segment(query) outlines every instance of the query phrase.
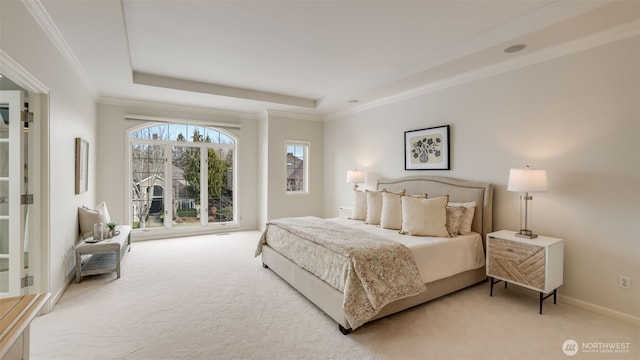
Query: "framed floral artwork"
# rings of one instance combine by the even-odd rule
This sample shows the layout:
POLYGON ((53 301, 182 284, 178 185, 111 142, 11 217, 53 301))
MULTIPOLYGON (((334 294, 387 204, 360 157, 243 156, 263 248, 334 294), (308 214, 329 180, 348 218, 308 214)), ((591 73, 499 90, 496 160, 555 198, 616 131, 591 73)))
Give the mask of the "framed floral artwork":
POLYGON ((405 137, 404 141, 405 147, 405 170, 450 170, 450 158, 449 125, 422 129, 417 130, 405 131, 405 137))

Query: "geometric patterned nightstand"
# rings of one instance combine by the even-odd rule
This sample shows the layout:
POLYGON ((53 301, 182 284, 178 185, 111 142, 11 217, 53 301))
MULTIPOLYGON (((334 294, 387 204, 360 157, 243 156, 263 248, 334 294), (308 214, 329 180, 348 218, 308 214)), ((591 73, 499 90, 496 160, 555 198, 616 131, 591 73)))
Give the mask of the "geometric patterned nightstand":
POLYGON ((541 236, 531 239, 516 237, 514 231, 504 230, 487 234, 486 244, 487 248, 486 273, 490 280, 490 297, 493 293, 493 285, 504 280, 506 289, 508 282, 540 292, 540 314, 542 314, 543 301, 552 295, 556 305, 557 290, 563 283, 563 239, 541 236))

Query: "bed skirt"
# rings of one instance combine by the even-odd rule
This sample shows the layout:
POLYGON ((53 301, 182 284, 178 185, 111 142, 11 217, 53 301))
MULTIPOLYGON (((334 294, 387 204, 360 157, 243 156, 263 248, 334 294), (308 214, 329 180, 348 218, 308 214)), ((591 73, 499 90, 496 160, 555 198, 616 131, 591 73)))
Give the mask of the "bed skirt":
MULTIPOLYGON (((297 265, 271 248, 267 245, 262 246, 262 263, 272 270, 293 287, 327 314, 345 329, 350 329, 350 325, 346 319, 342 308, 343 298, 343 293, 337 290, 322 280, 297 265)), ((467 287, 486 280, 486 271, 484 266, 480 268, 468 271, 435 281, 426 284, 428 289, 417 295, 402 299, 385 306, 371 321, 390 315, 467 287)))

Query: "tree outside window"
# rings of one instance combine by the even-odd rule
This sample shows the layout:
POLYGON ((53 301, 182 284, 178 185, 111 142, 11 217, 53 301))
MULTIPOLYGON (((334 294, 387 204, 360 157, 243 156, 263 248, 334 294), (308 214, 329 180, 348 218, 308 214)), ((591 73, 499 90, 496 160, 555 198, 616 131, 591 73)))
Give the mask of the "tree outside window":
POLYGON ((196 125, 174 124, 158 124, 132 131, 130 135, 131 149, 131 188, 132 223, 134 228, 146 229, 151 228, 195 226, 216 223, 234 223, 235 183, 233 177, 235 160, 236 140, 221 130, 196 125))

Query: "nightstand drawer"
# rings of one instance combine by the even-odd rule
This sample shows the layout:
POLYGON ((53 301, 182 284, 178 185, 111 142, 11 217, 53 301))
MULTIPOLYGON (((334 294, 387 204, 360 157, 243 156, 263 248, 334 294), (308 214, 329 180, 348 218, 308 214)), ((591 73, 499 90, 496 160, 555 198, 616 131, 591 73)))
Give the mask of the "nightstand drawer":
POLYGON ((542 290, 545 289, 545 247, 494 238, 492 238, 489 243, 488 275, 493 276, 538 289, 542 290))
POLYGON ((486 241, 486 272, 490 280, 490 296, 493 296, 493 289, 495 284, 503 281, 507 290, 507 283, 513 283, 539 292, 540 315, 542 313, 543 301, 553 295, 555 305, 557 294, 557 288, 563 284, 563 240, 545 236, 529 239, 516 236, 514 231, 503 230, 487 234, 486 241))

